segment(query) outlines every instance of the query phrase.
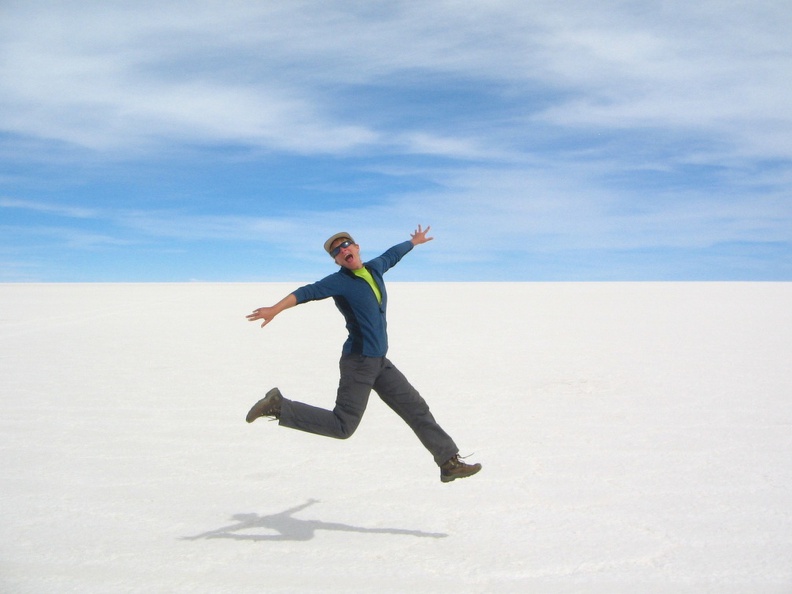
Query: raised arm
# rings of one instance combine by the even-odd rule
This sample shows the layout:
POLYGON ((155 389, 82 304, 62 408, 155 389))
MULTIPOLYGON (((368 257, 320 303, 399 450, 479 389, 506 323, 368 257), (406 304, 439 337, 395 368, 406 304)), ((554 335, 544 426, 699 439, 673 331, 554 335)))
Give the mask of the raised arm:
POLYGON ((255 310, 250 314, 245 317, 250 321, 264 320, 261 325, 262 328, 274 319, 274 317, 286 309, 293 307, 297 305, 297 299, 293 292, 274 305, 269 307, 262 307, 255 310))

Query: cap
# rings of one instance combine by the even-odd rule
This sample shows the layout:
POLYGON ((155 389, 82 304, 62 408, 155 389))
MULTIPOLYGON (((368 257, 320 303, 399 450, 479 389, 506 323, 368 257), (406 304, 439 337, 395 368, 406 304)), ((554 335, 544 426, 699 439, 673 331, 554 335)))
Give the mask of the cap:
POLYGON ((341 238, 349 239, 352 243, 356 243, 352 237, 349 233, 343 232, 339 232, 330 237, 324 244, 324 250, 330 255, 332 243, 341 238))

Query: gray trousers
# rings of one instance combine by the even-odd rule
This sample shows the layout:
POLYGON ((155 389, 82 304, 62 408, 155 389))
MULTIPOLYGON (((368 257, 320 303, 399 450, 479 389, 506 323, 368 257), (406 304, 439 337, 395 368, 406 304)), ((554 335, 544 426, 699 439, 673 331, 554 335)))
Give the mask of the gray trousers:
POLYGON ((400 371, 385 357, 377 358, 358 355, 343 355, 340 361, 340 379, 335 406, 332 411, 283 398, 281 406, 279 425, 315 434, 341 439, 349 438, 356 430, 365 411, 371 390, 375 391, 384 402, 406 422, 433 457, 437 464, 441 465, 458 453, 458 449, 451 437, 437 424, 426 402, 400 371))

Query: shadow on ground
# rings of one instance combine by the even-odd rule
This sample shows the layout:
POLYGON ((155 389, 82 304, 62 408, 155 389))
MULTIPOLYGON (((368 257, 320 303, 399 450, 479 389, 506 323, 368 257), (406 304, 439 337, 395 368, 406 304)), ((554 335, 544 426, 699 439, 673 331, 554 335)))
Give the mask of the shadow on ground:
POLYGON ((316 520, 304 520, 294 517, 295 514, 318 502, 318 500, 310 499, 305 503, 276 514, 263 516, 254 513, 236 514, 231 517, 235 523, 197 535, 183 538, 183 540, 220 539, 263 541, 305 541, 313 539, 317 530, 322 530, 374 534, 386 534, 430 538, 445 538, 447 534, 395 528, 369 528, 316 520))

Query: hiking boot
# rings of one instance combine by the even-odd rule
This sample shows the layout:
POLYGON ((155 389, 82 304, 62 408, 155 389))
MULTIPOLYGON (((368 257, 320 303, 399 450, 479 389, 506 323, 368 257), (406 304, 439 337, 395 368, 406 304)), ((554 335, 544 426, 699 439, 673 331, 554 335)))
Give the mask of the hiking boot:
POLYGON ((471 465, 467 464, 461 460, 458 454, 445 462, 441 467, 441 481, 444 483, 450 482, 458 478, 463 478, 474 475, 482 469, 482 464, 478 463, 471 465))
POLYGON ((260 417, 270 417, 274 419, 280 419, 281 403, 283 398, 278 388, 274 388, 266 393, 264 398, 260 400, 251 408, 246 417, 246 421, 249 423, 260 417))

